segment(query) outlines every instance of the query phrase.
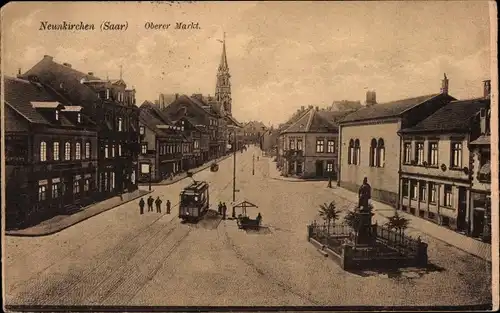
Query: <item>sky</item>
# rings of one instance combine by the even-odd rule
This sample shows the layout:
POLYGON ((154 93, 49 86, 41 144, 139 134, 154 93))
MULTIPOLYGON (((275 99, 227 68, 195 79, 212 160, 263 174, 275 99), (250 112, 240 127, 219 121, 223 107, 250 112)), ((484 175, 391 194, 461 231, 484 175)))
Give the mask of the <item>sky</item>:
POLYGON ((489 2, 483 1, 452 2, 374 2, 194 2, 190 3, 124 2, 9 3, 2 8, 2 73, 15 76, 20 68, 24 73, 46 55, 52 55, 57 63, 67 62, 82 72, 93 72, 101 78, 118 78, 123 64, 123 79, 137 90, 137 102, 158 100, 159 93, 177 93, 190 95, 194 93, 214 94, 222 46, 219 41, 226 31, 227 58, 231 75, 233 116, 240 121, 257 120, 276 125, 287 120, 296 109, 310 105, 326 107, 336 100, 365 100, 366 90, 376 90, 378 103, 439 92, 444 72, 449 79, 449 94, 459 99, 482 96, 482 80, 491 79, 491 47, 489 2), (96 31, 39 31, 41 21, 53 22, 95 23, 96 31), (198 23, 201 29, 179 30, 145 30, 146 22, 161 23, 192 22, 198 23), (129 24, 126 31, 99 31, 103 21, 129 24))

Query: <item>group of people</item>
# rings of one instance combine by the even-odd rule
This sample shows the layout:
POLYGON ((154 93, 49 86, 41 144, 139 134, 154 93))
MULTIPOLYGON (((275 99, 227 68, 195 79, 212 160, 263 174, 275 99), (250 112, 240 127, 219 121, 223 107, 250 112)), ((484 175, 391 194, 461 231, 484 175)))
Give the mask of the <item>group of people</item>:
MULTIPOLYGON (((156 211, 157 213, 161 213, 161 205, 163 201, 161 200, 159 196, 155 199, 150 195, 147 201, 148 208, 148 212, 154 212, 153 207, 153 203, 156 207, 156 211)), ((146 202, 142 197, 139 202, 140 214, 144 214, 144 209, 146 202)), ((166 213, 170 215, 171 209, 171 204, 169 200, 167 200, 166 203, 166 213)))
POLYGON ((227 207, 225 203, 219 202, 218 207, 218 213, 222 215, 224 220, 225 218, 226 220, 227 207))

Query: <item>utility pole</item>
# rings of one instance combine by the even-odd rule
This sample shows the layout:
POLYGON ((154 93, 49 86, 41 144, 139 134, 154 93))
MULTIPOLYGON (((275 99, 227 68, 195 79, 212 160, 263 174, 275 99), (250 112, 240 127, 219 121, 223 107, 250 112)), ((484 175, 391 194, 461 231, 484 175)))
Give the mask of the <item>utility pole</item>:
POLYGON ((255 171, 254 165, 255 163, 255 154, 253 154, 252 163, 252 175, 254 175, 255 171))
POLYGON ((233 204, 235 204, 236 185, 236 132, 234 129, 233 134, 233 204))

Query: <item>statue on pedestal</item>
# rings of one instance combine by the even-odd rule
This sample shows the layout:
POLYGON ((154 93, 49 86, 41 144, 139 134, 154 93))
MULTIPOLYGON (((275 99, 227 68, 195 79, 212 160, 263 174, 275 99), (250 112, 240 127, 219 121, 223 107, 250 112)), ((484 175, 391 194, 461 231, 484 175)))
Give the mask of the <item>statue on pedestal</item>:
POLYGON ((365 177, 364 176, 363 183, 360 187, 358 193, 359 198, 358 203, 358 207, 360 211, 369 211, 369 201, 371 198, 371 186, 368 184, 367 177, 365 177))

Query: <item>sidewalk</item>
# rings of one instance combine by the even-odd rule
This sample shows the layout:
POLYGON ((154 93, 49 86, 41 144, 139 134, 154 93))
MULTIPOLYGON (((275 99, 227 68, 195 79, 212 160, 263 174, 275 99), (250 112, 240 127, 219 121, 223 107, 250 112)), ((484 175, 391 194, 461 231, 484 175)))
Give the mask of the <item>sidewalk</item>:
MULTIPOLYGON (((273 161, 274 157, 267 157, 263 156, 262 158, 266 158, 269 163, 269 178, 276 180, 279 180, 291 182, 299 182, 320 181, 326 181, 327 183, 328 179, 326 178, 313 178, 307 179, 292 177, 288 177, 282 176, 276 166, 276 162, 273 161)), ((332 184, 334 183, 332 180, 332 184)))
MULTIPOLYGON (((474 255, 484 260, 491 262, 492 260, 492 249, 491 245, 460 234, 454 231, 438 225, 426 220, 398 210, 398 214, 410 220, 410 224, 409 228, 416 230, 429 236, 444 242, 470 254, 474 255)), ((388 218, 394 214, 395 210, 393 207, 373 200, 370 200, 374 206, 374 213, 384 218, 388 218)), ((330 190, 337 196, 355 204, 358 200, 357 194, 346 189, 338 187, 335 187, 330 190)))
POLYGON ((119 195, 86 207, 76 213, 69 215, 58 215, 35 226, 19 230, 6 231, 5 234, 12 236, 26 236, 28 237, 43 236, 54 234, 94 216, 136 199, 152 192, 151 191, 135 190, 134 192, 123 194, 123 201, 119 195))
MULTIPOLYGON (((181 172, 173 177, 173 179, 166 179, 159 182, 152 182, 151 184, 152 186, 165 185, 170 185, 187 178, 187 176, 186 172, 181 172)), ((188 171, 194 174, 198 172, 202 171, 210 167, 213 162, 220 162, 232 156, 232 154, 231 154, 212 160, 196 168, 192 169, 188 171)), ((139 186, 149 186, 149 182, 141 182, 140 181, 139 186)))

